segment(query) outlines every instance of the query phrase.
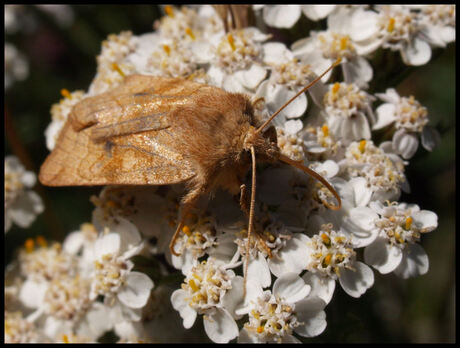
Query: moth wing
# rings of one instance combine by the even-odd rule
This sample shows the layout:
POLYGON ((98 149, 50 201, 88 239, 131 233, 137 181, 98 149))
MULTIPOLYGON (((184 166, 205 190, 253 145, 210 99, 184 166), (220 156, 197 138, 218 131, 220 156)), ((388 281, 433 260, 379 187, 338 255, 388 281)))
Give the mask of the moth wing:
POLYGON ((156 185, 178 183, 188 180, 195 175, 192 165, 187 161, 175 147, 174 131, 169 129, 168 113, 174 105, 188 103, 191 95, 203 85, 183 80, 134 75, 127 78, 120 87, 96 97, 88 98, 77 104, 72 111, 58 138, 55 148, 42 165, 39 178, 43 184, 51 186, 128 184, 139 185, 151 184, 156 185))
POLYGON ((39 178, 42 183, 49 186, 78 186, 123 184, 128 185, 157 185, 178 183, 189 179, 195 175, 191 165, 178 154, 152 139, 156 137, 143 134, 137 134, 130 136, 118 137, 116 141, 94 142, 90 136, 90 129, 77 132, 73 130, 70 123, 66 123, 60 135, 55 148, 43 164, 41 168, 39 178))

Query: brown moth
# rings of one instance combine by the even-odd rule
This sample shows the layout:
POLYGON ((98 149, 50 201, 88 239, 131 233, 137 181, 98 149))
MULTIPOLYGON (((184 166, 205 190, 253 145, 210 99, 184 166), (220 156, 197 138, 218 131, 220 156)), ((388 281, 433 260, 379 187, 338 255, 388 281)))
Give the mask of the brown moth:
MULTIPOLYGON (((183 79, 135 75, 127 76, 121 85, 108 92, 82 100, 74 106, 57 140, 56 145, 41 167, 39 179, 42 184, 50 186, 113 185, 160 185, 185 183, 188 193, 182 198, 179 224, 170 244, 172 254, 178 255, 174 248, 175 242, 184 225, 184 218, 201 197, 208 195, 218 188, 222 188, 234 195, 240 194, 240 206, 249 217, 245 270, 246 275, 251 237, 254 229, 254 210, 256 186, 256 160, 272 163, 280 161, 290 164, 312 175, 327 187, 338 201, 338 205, 329 207, 333 209, 341 208, 340 197, 327 181, 309 168, 281 154, 277 142, 276 129, 272 126, 264 131, 271 121, 283 108, 317 81, 337 63, 306 87, 263 123, 255 115, 253 105, 248 97, 239 93, 229 93, 219 88, 193 82, 183 79), (243 181, 250 167, 252 167, 252 183, 250 195, 243 181)), ((256 230, 256 235, 264 247, 269 250, 262 237, 256 230)))

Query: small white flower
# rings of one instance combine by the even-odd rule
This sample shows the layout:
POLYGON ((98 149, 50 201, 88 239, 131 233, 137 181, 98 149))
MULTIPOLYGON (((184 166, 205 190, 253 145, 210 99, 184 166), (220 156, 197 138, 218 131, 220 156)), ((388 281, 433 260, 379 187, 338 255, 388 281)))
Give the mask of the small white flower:
POLYGON ((364 253, 365 262, 371 265, 381 273, 386 274, 394 271, 399 277, 406 278, 425 274, 429 270, 428 257, 421 246, 417 244, 422 234, 430 232, 437 228, 438 223, 436 214, 430 211, 422 210, 415 204, 398 203, 396 202, 386 205, 379 202, 372 202, 369 208, 362 208, 360 216, 366 209, 366 214, 371 218, 367 218, 365 223, 359 223, 362 227, 378 235, 374 242, 365 248, 364 253))
POLYGON ((305 128, 305 130, 301 132, 304 142, 303 141, 306 157, 310 160, 324 161, 328 159, 337 160, 343 156, 342 152, 343 152, 340 140, 336 140, 333 134, 329 130, 329 126, 325 123, 320 127, 316 127, 310 126, 305 128))
POLYGON ((368 118, 373 119, 374 115, 371 107, 372 103, 375 98, 363 91, 359 89, 355 84, 337 83, 329 85, 329 91, 325 94, 323 103, 324 109, 323 113, 330 131, 337 139, 342 141, 345 145, 354 140, 371 139, 371 133, 368 118))
POLYGON ((412 96, 408 97, 401 97, 394 89, 390 88, 383 94, 377 94, 375 95, 385 102, 377 108, 376 113, 377 119, 372 128, 376 130, 394 124, 396 131, 393 136, 392 145, 395 153, 399 154, 405 159, 410 159, 416 152, 419 144, 418 135, 421 135, 422 146, 430 152, 440 140, 440 135, 435 129, 427 126, 428 120, 428 111, 412 96))
POLYGON ((224 266, 216 266, 211 258, 206 261, 197 264, 191 268, 190 272, 185 279, 181 289, 175 290, 171 296, 171 301, 174 308, 178 311, 183 320, 183 324, 186 329, 192 327, 198 314, 203 314, 203 322, 206 333, 213 342, 220 343, 226 343, 238 336, 238 328, 234 318, 236 318, 234 311, 237 305, 243 298, 243 278, 239 276, 235 276, 234 272, 230 270, 225 270, 224 266))
POLYGON ((425 64, 431 59, 431 48, 426 36, 422 33, 422 27, 416 13, 409 8, 402 5, 377 5, 378 13, 378 24, 379 30, 377 35, 378 39, 382 40, 382 48, 389 48, 394 51, 399 50, 402 58, 405 64, 417 66, 425 64))
POLYGON ((35 186, 36 178, 34 172, 26 171, 24 167, 15 156, 5 156, 4 179, 4 203, 5 233, 9 230, 12 224, 14 223, 23 228, 29 227, 35 219, 37 215, 44 211, 44 206, 40 196, 32 190, 27 190, 35 186))
POLYGON ((332 283, 338 280, 344 291, 349 295, 356 298, 365 293, 374 283, 374 276, 372 271, 368 266, 361 262, 356 260, 356 253, 353 249, 351 243, 351 239, 343 233, 333 230, 332 224, 323 224, 319 232, 310 239, 309 243, 310 253, 309 251, 310 259, 307 268, 308 272, 303 277, 307 284, 312 285, 312 296, 317 296, 327 303, 331 300, 335 285, 332 283))
POLYGON ((209 251, 210 248, 218 244, 216 236, 216 224, 212 216, 208 215, 202 216, 197 216, 193 214, 190 214, 182 228, 182 232, 177 241, 175 249, 181 256, 172 255, 172 263, 177 269, 181 269, 184 275, 188 274, 193 266, 194 261, 205 255, 205 252, 209 251))
POLYGON ((118 311, 118 317, 114 322, 118 322, 127 317, 133 320, 140 320, 140 310, 146 305, 150 292, 154 285, 151 279, 143 273, 132 271, 134 264, 129 259, 140 252, 143 248, 143 243, 140 235, 134 225, 120 217, 118 225, 112 226, 103 233, 94 244, 93 258, 94 266, 91 287, 90 298, 94 299, 99 295, 103 295, 105 304, 113 307, 114 311, 118 311))
POLYGON ((46 144, 47 147, 50 151, 54 149, 56 142, 61 130, 65 123, 74 105, 86 97, 84 91, 78 90, 71 93, 65 89, 61 89, 61 93, 63 97, 59 103, 52 104, 51 111, 51 115, 52 121, 45 130, 46 144))
POLYGON ((292 335, 294 332, 304 337, 313 337, 322 333, 326 327, 325 313, 323 310, 326 303, 318 298, 313 298, 309 296, 310 288, 297 274, 288 272, 279 277, 275 282, 273 286, 273 292, 268 290, 263 292, 261 288, 257 289, 251 289, 253 293, 244 310, 249 316, 249 320, 245 323, 243 328, 240 332, 238 339, 238 343, 260 343, 265 342, 282 343, 300 343, 300 341, 292 335))
POLYGON ((444 47, 449 43, 455 41, 456 17, 455 13, 456 9, 455 5, 441 5, 437 4, 435 5, 419 5, 420 11, 418 15, 420 23, 421 31, 428 39, 428 42, 434 46, 444 47))
POLYGON ((345 154, 345 159, 340 162, 341 170, 343 176, 348 179, 359 177, 365 178, 365 182, 361 180, 355 182, 355 190, 360 200, 365 200, 358 205, 364 206, 370 201, 376 200, 383 201, 389 199, 393 200, 399 198, 402 189, 407 192, 410 190, 404 174, 404 166, 406 163, 397 155, 387 151, 387 146, 383 143, 380 147, 376 147, 372 141, 361 140, 363 141, 351 143, 347 148, 345 154))
POLYGON ((240 30, 231 32, 226 35, 217 35, 209 41, 209 46, 212 53, 209 58, 210 66, 207 73, 210 78, 210 83, 231 92, 249 92, 254 91, 257 87, 265 78, 267 74, 267 70, 263 63, 263 50, 261 42, 266 40, 270 37, 264 34, 254 27, 250 27, 240 30))
MULTIPOLYGON (((353 83, 363 88, 367 88, 367 83, 372 79, 373 75, 372 68, 366 59, 363 55, 370 53, 373 48, 369 49, 367 45, 360 47, 360 40, 367 39, 367 36, 362 38, 354 34, 356 31, 363 32, 360 28, 356 28, 350 22, 350 18, 361 11, 368 12, 357 8, 341 8, 328 16, 328 30, 317 32, 313 31, 309 37, 294 42, 291 48, 295 57, 311 64, 315 73, 319 75, 332 65, 337 59, 341 58, 341 65, 344 76, 345 82, 349 83, 353 83)), ((327 81, 331 75, 331 71, 322 78, 323 83, 327 81)))
POLYGON ((4 320, 5 333, 4 340, 5 343, 45 343, 51 341, 46 337, 45 337, 41 331, 36 327, 34 323, 30 321, 23 317, 23 314, 19 311, 10 312, 5 309, 4 320))

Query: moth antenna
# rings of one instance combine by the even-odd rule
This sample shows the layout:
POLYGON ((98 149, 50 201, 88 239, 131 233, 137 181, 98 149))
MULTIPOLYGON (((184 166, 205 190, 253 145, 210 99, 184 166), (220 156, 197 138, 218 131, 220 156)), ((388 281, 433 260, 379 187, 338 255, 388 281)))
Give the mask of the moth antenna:
POLYGON ((252 176, 251 195, 249 215, 248 235, 247 240, 245 260, 244 273, 244 297, 246 296, 246 292, 247 274, 249 261, 250 239, 252 234, 255 205, 256 185, 256 162, 255 151, 254 146, 251 146, 252 168, 252 176))
POLYGON ((340 197, 334 188, 322 176, 313 170, 306 166, 301 163, 302 162, 295 161, 284 155, 280 154, 279 160, 295 167, 299 169, 313 177, 324 185, 334 196, 338 203, 338 205, 331 205, 324 201, 323 202, 327 208, 334 210, 339 210, 341 207, 341 201, 340 197))
POLYGON ((262 131, 278 114, 294 100, 299 96, 310 88, 314 85, 327 73, 335 67, 341 62, 341 58, 339 57, 333 64, 320 75, 311 82, 294 96, 281 107, 266 121, 255 131, 256 134, 262 131))

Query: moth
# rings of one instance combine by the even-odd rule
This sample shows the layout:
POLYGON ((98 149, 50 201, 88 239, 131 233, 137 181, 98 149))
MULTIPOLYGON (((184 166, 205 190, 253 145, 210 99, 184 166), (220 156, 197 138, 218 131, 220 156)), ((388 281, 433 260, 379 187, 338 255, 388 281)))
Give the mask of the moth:
MULTIPOLYGON (((285 162, 300 169, 316 178, 333 193, 338 203, 332 209, 339 209, 341 204, 339 195, 325 179, 302 163, 294 161, 281 153, 277 143, 276 129, 270 125, 271 120, 296 97, 305 91, 338 63, 336 62, 323 74, 303 89, 267 120, 263 122, 257 117, 249 97, 243 94, 227 92, 219 88, 182 79, 137 75, 127 76, 121 85, 108 92, 82 100, 74 106, 58 137, 55 147, 41 167, 39 177, 41 184, 49 186, 115 185, 161 185, 185 183, 187 191, 181 202, 179 222, 170 244, 171 254, 179 255, 173 247, 184 225, 184 219, 201 197, 209 195, 218 188, 222 188, 234 195, 240 195, 240 206, 249 218, 245 271, 249 261, 249 248, 254 228, 254 215, 256 184, 256 160, 270 163, 285 162), (252 181, 250 193, 243 181, 250 168, 252 169, 252 181)), ((255 232, 264 246, 263 236, 255 232)))

